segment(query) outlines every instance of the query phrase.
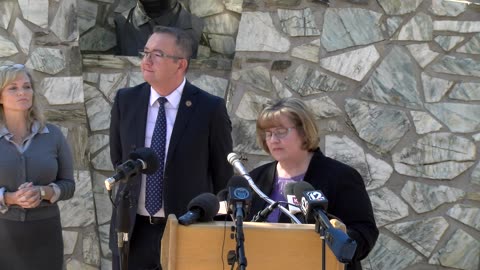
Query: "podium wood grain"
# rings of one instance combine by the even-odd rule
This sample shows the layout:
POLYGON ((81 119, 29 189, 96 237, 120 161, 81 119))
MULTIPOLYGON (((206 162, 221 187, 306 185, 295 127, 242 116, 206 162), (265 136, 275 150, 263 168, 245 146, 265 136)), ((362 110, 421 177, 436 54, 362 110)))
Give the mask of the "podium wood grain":
MULTIPOLYGON (((252 270, 274 269, 279 270, 286 269, 290 270, 317 269, 321 270, 322 250, 322 242, 319 235, 314 230, 314 224, 289 224, 244 222, 245 250, 247 261, 247 269, 252 270)), ((232 268, 227 262, 227 254, 229 250, 235 250, 236 240, 231 238, 233 222, 218 222, 200 223, 187 226, 179 225, 175 215, 170 214, 162 241, 161 263, 164 270, 228 270, 232 268)), ((339 262, 327 246, 326 259, 326 270, 344 270, 344 265, 339 262)))

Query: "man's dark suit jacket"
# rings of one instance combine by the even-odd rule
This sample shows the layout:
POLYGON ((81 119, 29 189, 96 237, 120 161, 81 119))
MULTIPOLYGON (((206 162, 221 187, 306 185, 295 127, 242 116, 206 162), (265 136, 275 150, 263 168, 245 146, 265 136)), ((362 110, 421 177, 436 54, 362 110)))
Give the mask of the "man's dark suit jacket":
MULTIPOLYGON (((225 188, 228 181, 233 174, 233 169, 227 160, 227 155, 232 151, 231 122, 227 113, 224 100, 208 93, 191 84, 187 81, 184 88, 180 102, 169 145, 165 167, 165 173, 163 187, 164 210, 166 215, 174 213, 178 217, 186 212, 188 203, 196 196, 205 192, 218 193, 221 189, 225 188)), ((110 138, 110 152, 112 163, 116 166, 127 160, 130 153, 137 148, 144 147, 146 123, 150 93, 150 84, 144 83, 133 87, 121 89, 117 93, 111 113, 110 138)), ((129 210, 130 224, 130 236, 133 230, 141 184, 141 174, 130 179, 127 183, 121 183, 118 190, 122 190, 126 184, 133 197, 133 207, 129 210)), ((112 216, 110 231, 110 247, 113 253, 117 255, 116 213, 114 209, 112 216)), ((115 202, 118 206, 118 195, 115 202)))
MULTIPOLYGON (((317 190, 322 191, 328 200, 328 207, 327 212, 337 217, 346 225, 348 235, 357 242, 357 249, 354 258, 354 262, 347 265, 346 270, 357 270, 362 269, 360 262, 361 259, 365 258, 373 247, 378 237, 379 232, 376 225, 371 203, 361 176, 356 170, 347 165, 323 155, 324 154, 318 149, 314 153, 303 180, 309 183, 317 190)), ((256 184, 264 193, 268 195, 272 192, 276 173, 276 168, 277 162, 271 162, 253 170, 250 175, 256 184)), ((268 205, 256 194, 253 199, 250 215, 253 215, 268 205)), ((287 216, 282 214, 280 218, 280 222, 290 222, 287 216)))

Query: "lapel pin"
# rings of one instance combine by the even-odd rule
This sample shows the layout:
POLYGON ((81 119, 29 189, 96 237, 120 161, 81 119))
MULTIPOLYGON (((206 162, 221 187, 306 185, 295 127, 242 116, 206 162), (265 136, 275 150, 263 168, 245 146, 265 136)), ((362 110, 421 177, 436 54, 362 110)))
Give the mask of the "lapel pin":
POLYGON ((190 107, 192 104, 193 103, 189 100, 188 99, 185 103, 187 107, 190 107))

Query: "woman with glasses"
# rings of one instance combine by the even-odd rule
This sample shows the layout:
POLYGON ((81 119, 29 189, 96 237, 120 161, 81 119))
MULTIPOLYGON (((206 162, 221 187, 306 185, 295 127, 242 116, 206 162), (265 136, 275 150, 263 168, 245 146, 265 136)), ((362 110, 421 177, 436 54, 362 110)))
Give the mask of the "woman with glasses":
POLYGON ((31 76, 22 64, 0 66, 0 248, 0 268, 12 270, 42 269, 51 270, 62 269, 63 261, 63 243, 59 209, 56 202, 72 198, 75 188, 72 156, 66 140, 58 127, 51 124, 46 123, 37 103, 38 99, 34 90, 31 76))
MULTIPOLYGON (((327 212, 341 220, 346 225, 348 235, 356 241, 357 247, 352 263, 348 264, 346 269, 361 269, 360 260, 366 257, 375 244, 378 234, 371 203, 362 178, 356 170, 340 162, 327 157, 319 150, 319 135, 313 114, 301 100, 293 98, 280 100, 264 109, 257 119, 257 140, 261 146, 275 161, 269 163, 256 168, 250 174, 258 187, 274 201, 287 201, 284 193, 286 184, 302 181, 307 182, 325 195, 328 200, 327 212)), ((268 216, 268 222, 290 222, 289 218, 277 209, 268 216)), ((262 199, 257 196, 253 198, 251 216, 268 206, 262 199)))

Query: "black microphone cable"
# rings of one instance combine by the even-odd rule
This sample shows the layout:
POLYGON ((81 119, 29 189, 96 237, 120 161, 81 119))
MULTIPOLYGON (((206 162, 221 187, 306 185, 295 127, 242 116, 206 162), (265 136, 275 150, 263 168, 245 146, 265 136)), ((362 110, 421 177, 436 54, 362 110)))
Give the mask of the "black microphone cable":
POLYGON ((268 219, 268 216, 276 209, 279 204, 279 202, 277 201, 275 201, 267 207, 257 212, 252 219, 252 222, 263 222, 268 219))

